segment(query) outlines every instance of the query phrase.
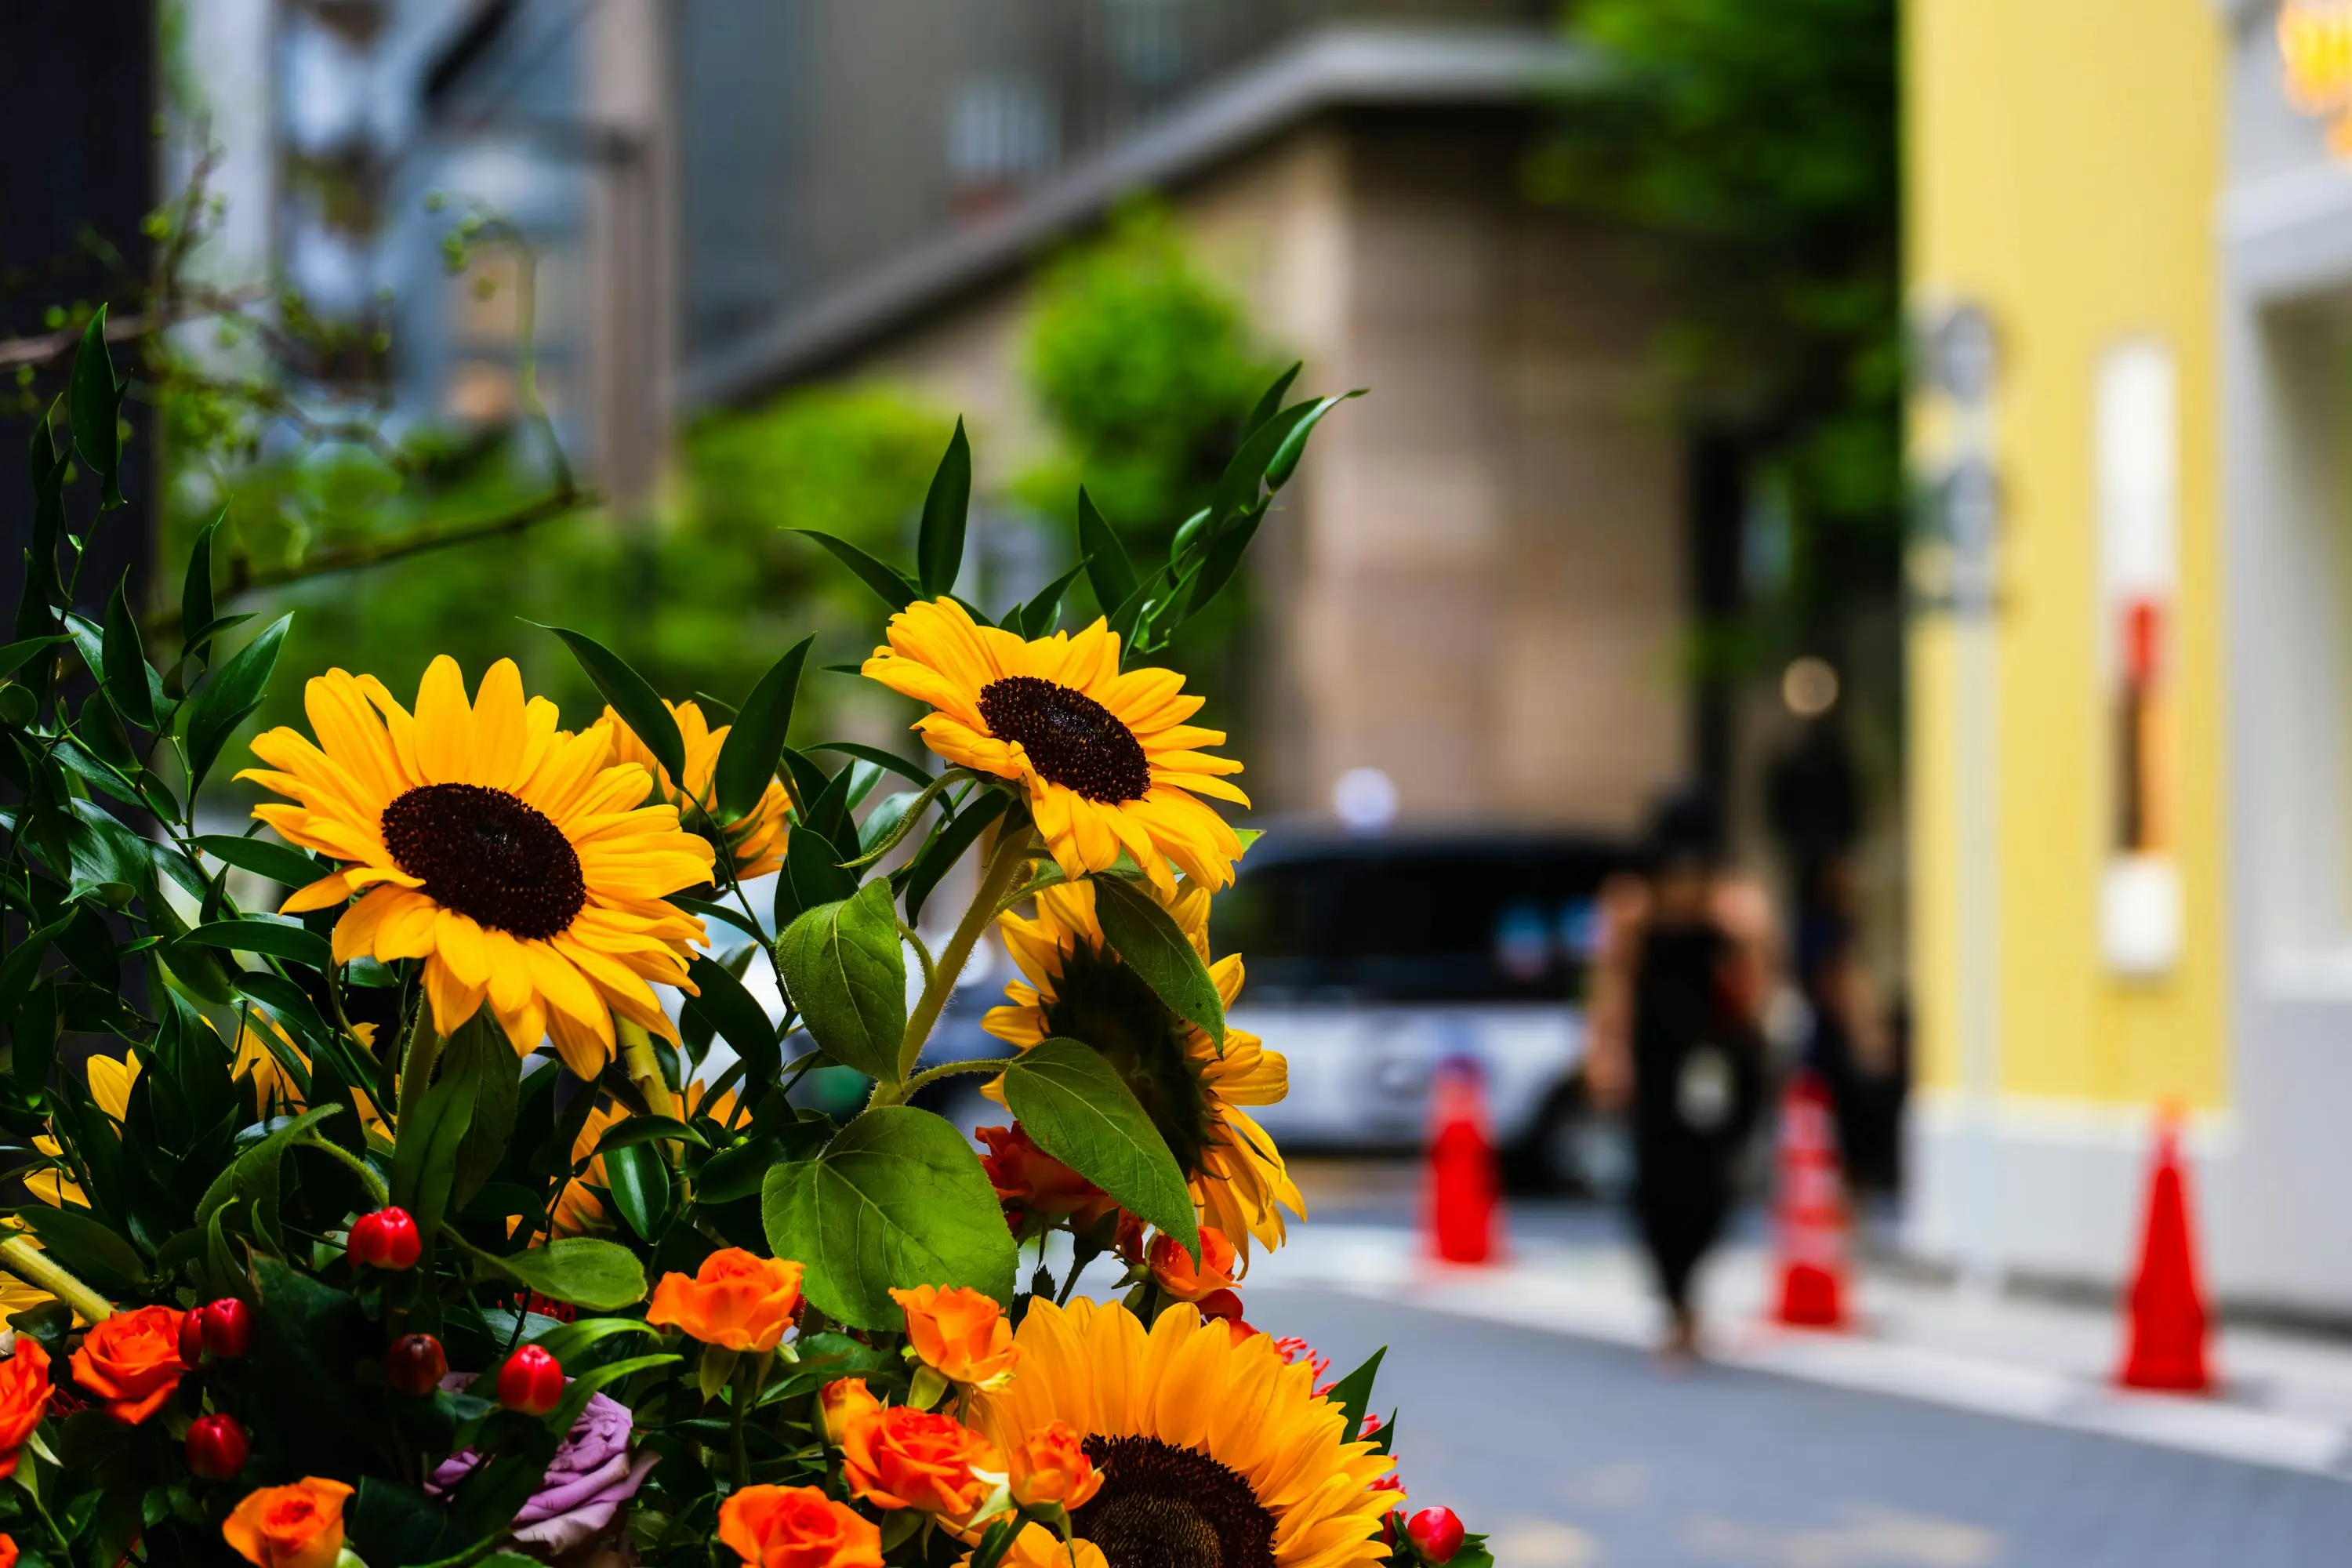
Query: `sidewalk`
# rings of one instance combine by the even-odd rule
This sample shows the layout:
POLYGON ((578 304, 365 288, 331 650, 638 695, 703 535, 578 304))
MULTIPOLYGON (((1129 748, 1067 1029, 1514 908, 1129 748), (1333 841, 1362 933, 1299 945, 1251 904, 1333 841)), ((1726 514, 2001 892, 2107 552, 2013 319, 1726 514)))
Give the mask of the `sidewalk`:
MULTIPOLYGON (((1780 1330, 1765 1321, 1771 1262, 1760 1243, 1736 1240, 1712 1258, 1702 1285, 1710 1357, 1721 1363, 1812 1382, 1912 1398, 2251 1463, 2352 1479, 2352 1344, 2263 1329, 2227 1328, 2218 1338, 2217 1367, 2226 1384, 2218 1398, 2194 1399, 2123 1393, 2111 1385, 2122 1332, 2116 1316, 2092 1308, 2008 1296, 1985 1300, 1881 1269, 1866 1270, 1858 1282, 1858 1329, 1843 1334, 1780 1330)), ((1319 1288, 1471 1318, 1642 1347, 1654 1342, 1657 1321, 1639 1255, 1605 1215, 1572 1215, 1568 1225, 1517 1225, 1509 1259, 1490 1268, 1459 1268, 1424 1260, 1418 1237, 1390 1201, 1365 1211, 1341 1201, 1338 1216, 1297 1226, 1287 1245, 1253 1268, 1250 1286, 1319 1288)))

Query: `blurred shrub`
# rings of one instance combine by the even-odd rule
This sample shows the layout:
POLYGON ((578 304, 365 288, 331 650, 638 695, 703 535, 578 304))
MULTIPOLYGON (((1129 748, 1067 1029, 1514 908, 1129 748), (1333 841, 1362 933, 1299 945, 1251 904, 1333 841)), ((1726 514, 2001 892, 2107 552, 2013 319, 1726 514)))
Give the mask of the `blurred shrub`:
POLYGON ((1743 0, 1577 0, 1566 12, 1571 31, 1603 52, 1611 71, 1600 89, 1580 94, 1530 170, 1536 194, 1619 216, 1674 240, 1686 277, 1680 316, 1659 346, 1689 416, 1741 442, 1764 509, 1786 519, 1785 578, 1747 641, 1766 658, 1785 657, 1790 644, 1835 647, 1856 616, 1887 605, 1896 589, 1903 510, 1900 451, 1901 316, 1896 0, 1789 0, 1763 8, 1743 0))

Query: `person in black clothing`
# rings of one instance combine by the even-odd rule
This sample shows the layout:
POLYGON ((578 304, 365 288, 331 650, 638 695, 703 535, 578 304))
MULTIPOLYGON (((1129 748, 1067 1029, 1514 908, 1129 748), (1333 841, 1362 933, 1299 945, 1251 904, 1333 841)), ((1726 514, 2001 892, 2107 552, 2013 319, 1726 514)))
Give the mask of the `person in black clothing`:
POLYGON ((1771 940, 1769 902, 1756 885, 1723 875, 1705 818, 1687 806, 1669 807, 1654 831, 1646 876, 1618 880, 1602 894, 1603 931, 1588 1005, 1590 1089, 1602 1108, 1630 1111, 1635 1158, 1632 1208, 1669 1317, 1662 1352, 1678 1362, 1698 1352, 1698 1327, 1692 1290, 1694 1272, 1719 1235, 1733 1200, 1732 1165, 1751 1127, 1761 1092, 1763 1047, 1759 1020, 1769 977, 1771 940))

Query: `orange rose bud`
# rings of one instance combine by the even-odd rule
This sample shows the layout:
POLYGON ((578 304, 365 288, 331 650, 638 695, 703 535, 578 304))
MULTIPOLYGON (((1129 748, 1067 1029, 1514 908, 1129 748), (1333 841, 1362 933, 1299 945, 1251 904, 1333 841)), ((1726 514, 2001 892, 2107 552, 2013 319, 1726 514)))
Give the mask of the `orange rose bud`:
POLYGON ((1117 1208, 1117 1203, 1098 1187, 1040 1150, 1025 1128, 1016 1122, 1011 1127, 980 1127, 974 1133, 987 1147, 981 1163, 1003 1205, 1017 1205, 1041 1215, 1071 1216, 1082 1229, 1091 1226, 1117 1208))
POLYGON ((258 1489, 243 1499, 222 1525, 224 1539, 256 1568, 329 1568, 340 1555, 344 1544, 343 1504, 354 1489, 339 1481, 313 1477, 285 1486, 258 1489))
POLYGON ((139 1425, 172 1396, 187 1368, 179 1356, 180 1334, 184 1313, 164 1306, 153 1305, 114 1315, 94 1325, 69 1359, 76 1382, 100 1398, 110 1415, 127 1425, 139 1425))
POLYGON ((879 1527, 815 1487, 787 1487, 762 1484, 745 1487, 731 1494, 719 1510, 719 1539, 753 1568, 882 1568, 879 1527))
POLYGON ((971 1513, 988 1495, 992 1484, 974 1472, 1001 1470, 999 1456, 984 1437, 943 1413, 918 1411, 907 1406, 890 1406, 851 1422, 841 1444, 845 1478, 854 1496, 887 1510, 912 1508, 957 1518, 971 1513))
POLYGON ((21 1448, 44 1416, 53 1393, 48 1354, 29 1334, 17 1335, 13 1354, 0 1364, 0 1479, 14 1475, 21 1448))
POLYGON ((1201 1256, 1198 1265, 1176 1239, 1164 1234, 1155 1237, 1147 1254, 1150 1271, 1161 1289, 1179 1300, 1195 1303, 1234 1286, 1232 1271, 1237 1257, 1234 1245, 1216 1228, 1205 1225, 1199 1227, 1201 1256))
POLYGON ((868 1390, 866 1381, 860 1377, 836 1380, 825 1385, 820 1395, 823 1422, 828 1442, 836 1447, 840 1447, 853 1421, 878 1413, 883 1405, 868 1390))
POLYGON ((18 1549, 11 1535, 0 1531, 0 1568, 14 1568, 18 1559, 18 1549))
POLYGON ((676 1272, 666 1274, 656 1286, 646 1321, 654 1326, 676 1326, 700 1342, 740 1352, 762 1353, 775 1349, 790 1324, 801 1300, 802 1264, 788 1260, 761 1258, 741 1248, 729 1247, 707 1257, 692 1279, 676 1272))
POLYGON ((950 1382, 993 1390, 1011 1379, 1019 1358, 1011 1326, 996 1300, 969 1288, 958 1287, 943 1291, 925 1284, 909 1290, 891 1289, 890 1296, 905 1311, 908 1337, 919 1359, 950 1382))
POLYGON ((1102 1488, 1103 1478, 1083 1449, 1081 1436, 1066 1423, 1056 1419, 1041 1431, 1029 1433, 1010 1457, 1010 1491, 1014 1502, 1024 1507, 1060 1506, 1068 1510, 1082 1507, 1102 1488))

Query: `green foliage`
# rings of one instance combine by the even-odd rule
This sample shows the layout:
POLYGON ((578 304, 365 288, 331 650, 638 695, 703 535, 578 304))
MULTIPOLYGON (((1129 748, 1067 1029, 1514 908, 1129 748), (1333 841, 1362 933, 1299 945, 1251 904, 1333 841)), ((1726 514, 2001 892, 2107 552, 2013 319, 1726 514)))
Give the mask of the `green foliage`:
POLYGON ((1677 317, 1661 349, 1686 411, 1748 443, 1758 483, 1784 507, 1791 531, 1790 579, 1774 614, 1781 641, 1834 639, 1853 610, 1884 603, 1895 588, 1902 513, 1899 201, 1896 0, 1790 0, 1765 14, 1737 0, 1578 0, 1568 8, 1570 29, 1605 52, 1614 69, 1605 88, 1579 97, 1531 174, 1538 195, 1621 216, 1675 243, 1686 278, 1677 317))

